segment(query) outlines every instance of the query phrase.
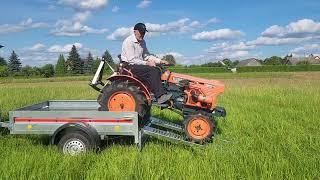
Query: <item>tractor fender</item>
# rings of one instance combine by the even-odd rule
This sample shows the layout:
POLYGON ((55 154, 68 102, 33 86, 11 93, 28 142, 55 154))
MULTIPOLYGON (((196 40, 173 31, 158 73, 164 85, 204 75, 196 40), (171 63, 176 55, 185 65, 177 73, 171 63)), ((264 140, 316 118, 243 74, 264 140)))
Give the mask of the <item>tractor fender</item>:
POLYGON ((100 137, 96 129, 91 126, 90 124, 81 122, 75 122, 73 123, 68 123, 63 125, 57 129, 54 133, 51 138, 51 144, 55 145, 56 144, 58 143, 62 136, 66 133, 74 131, 79 131, 83 132, 88 135, 88 136, 90 139, 90 141, 94 147, 98 148, 100 145, 100 137))
POLYGON ((152 99, 150 93, 148 89, 141 81, 134 77, 126 75, 114 75, 116 76, 112 76, 107 79, 108 80, 112 82, 120 80, 123 81, 127 81, 127 80, 134 83, 136 86, 140 88, 140 90, 142 90, 149 104, 151 104, 152 99))

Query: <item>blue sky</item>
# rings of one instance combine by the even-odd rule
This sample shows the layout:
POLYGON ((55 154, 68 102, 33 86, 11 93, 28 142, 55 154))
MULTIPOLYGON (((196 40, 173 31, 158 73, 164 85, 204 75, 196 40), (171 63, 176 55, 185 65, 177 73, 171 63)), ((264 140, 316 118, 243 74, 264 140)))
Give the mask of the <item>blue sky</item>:
POLYGON ((101 56, 106 48, 115 57, 120 53, 122 40, 132 32, 132 26, 138 22, 145 22, 149 31, 145 39, 151 52, 160 56, 172 53, 180 64, 197 64, 227 58, 238 60, 254 57, 263 58, 273 55, 284 56, 290 52, 297 56, 304 56, 310 54, 320 54, 320 0, 283 0, 279 1, 273 0, 264 1, 248 0, 212 0, 192 1, 152 0, 60 0, 53 1, 45 0, 12 0, 1 2, 0 11, 2 15, 0 22, 0 44, 5 45, 0 51, 0 56, 8 58, 13 49, 17 52, 24 65, 43 65, 49 63, 55 64, 59 54, 67 54, 73 44, 77 46, 82 57, 86 57, 89 51, 95 56, 101 56))

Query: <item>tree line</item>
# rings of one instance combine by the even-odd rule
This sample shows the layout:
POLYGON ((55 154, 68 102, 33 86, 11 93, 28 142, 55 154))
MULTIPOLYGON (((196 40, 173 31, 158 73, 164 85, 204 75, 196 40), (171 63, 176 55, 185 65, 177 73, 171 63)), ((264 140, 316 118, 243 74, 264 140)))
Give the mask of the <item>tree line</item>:
MULTIPOLYGON (((90 51, 86 58, 82 59, 79 54, 75 46, 73 45, 70 51, 66 60, 65 59, 63 54, 59 55, 56 65, 51 64, 47 64, 41 67, 35 67, 37 66, 32 67, 28 65, 22 67, 21 61, 18 55, 13 50, 7 62, 4 58, 0 57, 0 77, 15 76, 24 76, 28 77, 33 76, 49 77, 69 75, 94 74, 101 60, 100 56, 94 59, 90 51)), ((102 56, 111 66, 114 66, 114 62, 112 57, 107 49, 102 56)))

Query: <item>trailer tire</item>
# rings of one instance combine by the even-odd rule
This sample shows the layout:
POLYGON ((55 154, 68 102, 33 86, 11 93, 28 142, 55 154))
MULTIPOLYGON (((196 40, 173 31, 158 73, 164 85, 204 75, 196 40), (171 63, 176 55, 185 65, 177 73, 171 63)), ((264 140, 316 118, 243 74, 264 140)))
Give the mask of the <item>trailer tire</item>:
POLYGON ((63 154, 70 155, 76 155, 87 152, 94 149, 94 148, 90 142, 90 137, 85 133, 81 131, 73 131, 71 132, 67 132, 63 135, 58 143, 58 148, 63 154))

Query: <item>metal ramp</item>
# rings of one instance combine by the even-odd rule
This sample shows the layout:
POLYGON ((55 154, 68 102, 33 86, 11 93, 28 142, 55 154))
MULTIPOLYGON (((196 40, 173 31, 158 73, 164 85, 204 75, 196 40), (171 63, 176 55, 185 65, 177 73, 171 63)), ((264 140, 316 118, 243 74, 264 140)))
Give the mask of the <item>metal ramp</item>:
MULTIPOLYGON (((184 131, 182 126, 181 125, 159 119, 154 117, 150 117, 150 122, 141 129, 141 134, 144 140, 146 136, 156 137, 154 138, 156 138, 170 141, 187 145, 202 147, 203 145, 188 141, 185 135, 182 134, 184 131), (167 130, 158 129, 159 126, 165 129, 167 130), (176 131, 177 132, 172 132, 172 131, 176 131)), ((143 147, 143 144, 140 148, 140 151, 143 147)), ((145 140, 141 143, 144 144, 145 140)))
POLYGON ((183 127, 181 125, 167 121, 164 121, 160 119, 154 117, 150 117, 150 122, 153 126, 154 125, 162 127, 173 130, 180 132, 184 132, 183 127))

